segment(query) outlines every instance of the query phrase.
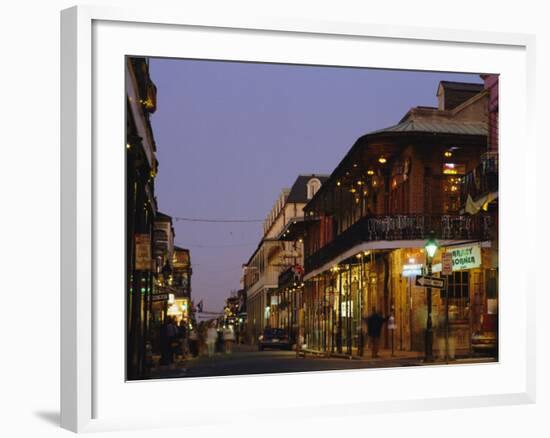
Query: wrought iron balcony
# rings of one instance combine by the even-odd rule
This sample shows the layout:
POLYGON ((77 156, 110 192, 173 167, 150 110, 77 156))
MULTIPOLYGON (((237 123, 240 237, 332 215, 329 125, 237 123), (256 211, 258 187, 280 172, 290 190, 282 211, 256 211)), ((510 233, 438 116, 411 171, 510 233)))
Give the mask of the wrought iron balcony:
POLYGON ((498 192, 498 154, 494 153, 488 153, 483 156, 480 164, 474 169, 462 177, 461 186, 461 202, 464 206, 469 194, 474 201, 491 192, 498 192))
POLYGON ((444 240, 490 239, 491 219, 489 215, 480 214, 475 216, 467 215, 408 215, 370 216, 364 217, 337 236, 331 242, 305 258, 305 271, 309 272, 322 266, 344 252, 361 243, 374 241, 419 240, 428 238, 431 231, 434 231, 436 238, 444 240))

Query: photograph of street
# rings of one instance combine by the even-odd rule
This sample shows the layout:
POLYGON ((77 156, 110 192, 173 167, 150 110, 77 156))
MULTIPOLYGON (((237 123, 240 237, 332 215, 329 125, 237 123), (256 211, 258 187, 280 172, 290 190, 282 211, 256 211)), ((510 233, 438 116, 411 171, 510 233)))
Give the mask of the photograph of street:
POLYGON ((459 73, 127 56, 125 60, 126 124, 125 167, 126 183, 126 380, 137 380, 339 370, 485 363, 498 361, 498 103, 499 75, 480 73, 459 73))

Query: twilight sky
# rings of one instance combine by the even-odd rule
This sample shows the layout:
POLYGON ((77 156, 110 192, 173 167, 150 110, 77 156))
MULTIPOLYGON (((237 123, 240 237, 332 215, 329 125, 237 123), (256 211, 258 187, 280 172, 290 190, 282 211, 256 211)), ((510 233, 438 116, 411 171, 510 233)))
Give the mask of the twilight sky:
MULTIPOLYGON (((290 187, 299 174, 330 173, 359 136, 371 131, 396 124, 410 107, 421 105, 437 106, 436 90, 440 79, 482 83, 478 75, 284 65, 150 58, 150 74, 158 90, 157 112, 151 116, 160 170, 156 179, 156 194, 160 211, 172 216, 212 219, 265 219, 282 188, 290 187)), ((193 269, 192 297, 196 304, 202 298, 207 311, 220 311, 231 290, 239 288, 241 265, 248 260, 262 236, 262 223, 210 223, 174 221, 177 245, 190 249, 193 269)))

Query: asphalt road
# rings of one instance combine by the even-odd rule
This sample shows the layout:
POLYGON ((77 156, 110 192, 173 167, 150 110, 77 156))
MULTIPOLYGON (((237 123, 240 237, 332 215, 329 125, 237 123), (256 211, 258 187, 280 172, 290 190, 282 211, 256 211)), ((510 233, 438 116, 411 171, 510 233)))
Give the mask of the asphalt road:
MULTIPOLYGON (((296 353, 292 351, 282 351, 274 350, 256 351, 249 349, 244 351, 236 351, 231 354, 216 353, 213 358, 201 357, 188 360, 183 364, 174 367, 157 370, 152 374, 152 378, 204 377, 215 376, 299 372, 356 369, 398 367, 423 365, 420 359, 383 357, 378 359, 366 359, 362 360, 342 358, 329 358, 317 356, 296 357, 296 353)), ((467 360, 469 362, 486 362, 491 360, 485 357, 485 359, 467 360)))

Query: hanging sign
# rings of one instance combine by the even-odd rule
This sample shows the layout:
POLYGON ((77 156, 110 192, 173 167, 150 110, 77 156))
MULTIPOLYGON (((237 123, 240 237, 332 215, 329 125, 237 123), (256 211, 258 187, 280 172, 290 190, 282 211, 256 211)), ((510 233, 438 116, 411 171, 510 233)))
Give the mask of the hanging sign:
POLYGON ((422 264, 404 264, 402 268, 402 276, 406 277, 410 277, 423 274, 422 273, 422 264))
POLYGON ((149 234, 135 234, 135 270, 151 270, 152 261, 151 252, 151 242, 149 234))
POLYGON ((452 260, 452 271, 466 270, 467 269, 477 268, 481 266, 481 250, 480 245, 474 245, 470 246, 467 246, 455 248, 448 248, 448 252, 452 253, 451 254, 452 260))
POLYGON ((451 275, 453 270, 453 264, 452 259, 453 261, 452 253, 450 252, 446 252, 442 254, 442 267, 441 274, 444 275, 451 275))

